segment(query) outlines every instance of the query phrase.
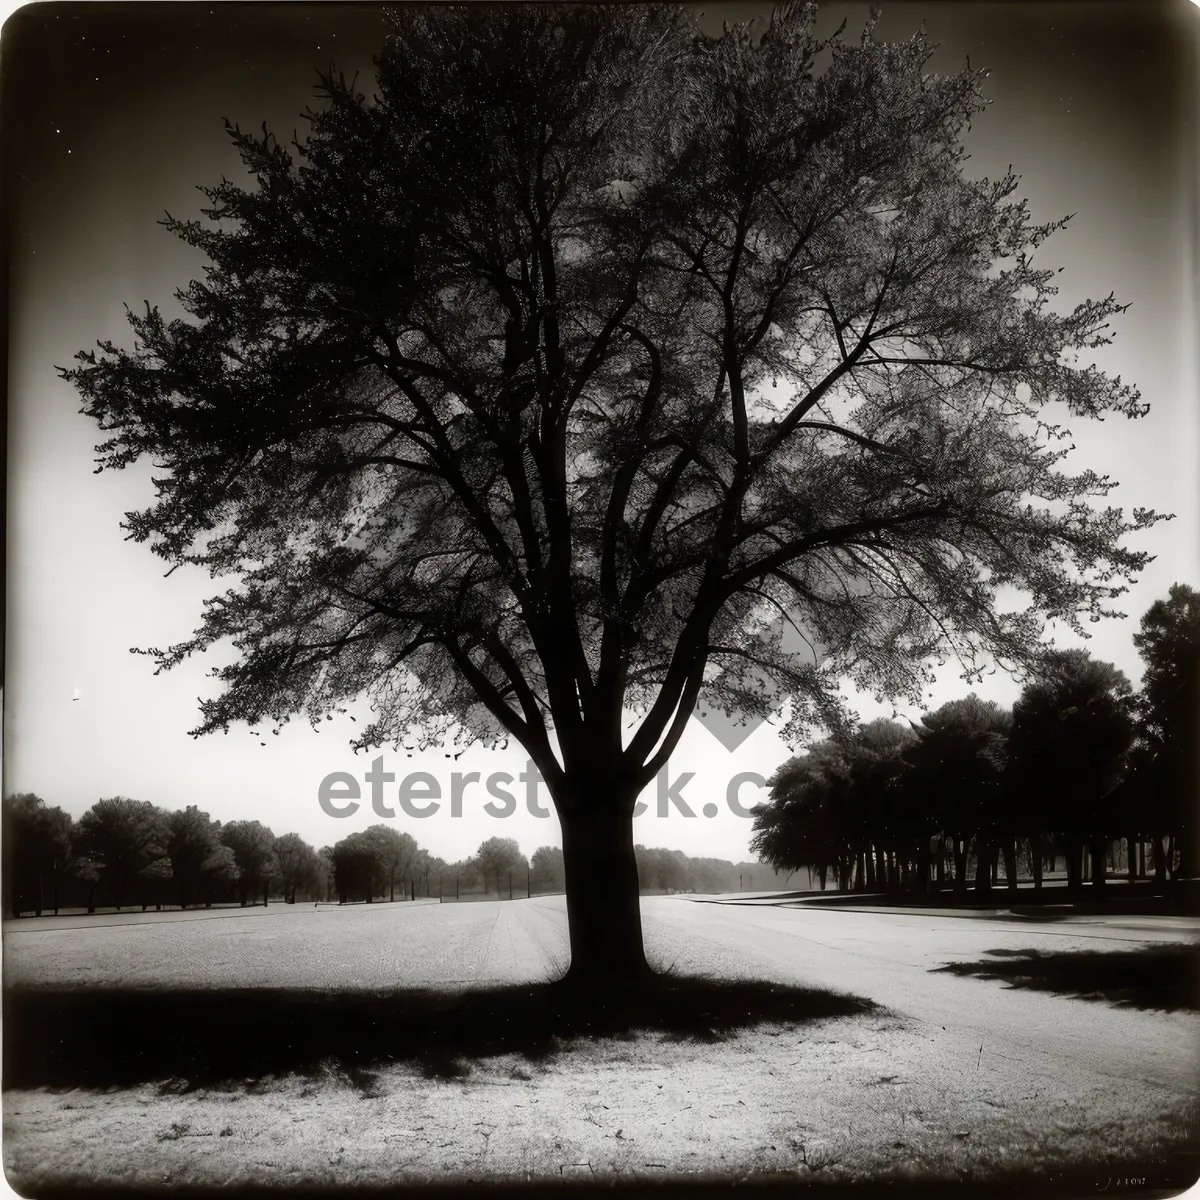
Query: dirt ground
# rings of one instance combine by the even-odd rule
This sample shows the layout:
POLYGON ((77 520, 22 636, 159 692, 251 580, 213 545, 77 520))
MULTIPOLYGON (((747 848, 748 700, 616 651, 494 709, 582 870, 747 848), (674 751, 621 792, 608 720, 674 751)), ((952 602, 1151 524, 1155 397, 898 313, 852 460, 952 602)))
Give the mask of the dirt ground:
MULTIPOLYGON (((689 1040, 658 1032, 561 1040, 547 1059, 510 1055, 460 1062, 451 1077, 430 1077, 408 1062, 347 1071, 332 1061, 306 1072, 191 1089, 178 1079, 110 1089, 25 1088, 4 1093, 4 1156, 9 1179, 18 1190, 39 1185, 391 1184, 428 1181, 787 1176, 796 1179, 977 1179, 1087 1165, 1100 1190, 1114 1173, 1165 1167, 1196 1126, 1200 1023, 1196 1013, 1139 1011, 937 972, 937 964, 976 956, 996 945, 1137 945, 1180 938, 1177 927, 990 927, 986 922, 738 908, 665 898, 645 902, 648 949, 661 965, 692 973, 774 973, 873 999, 881 1007, 860 1015, 746 1029, 719 1040, 689 1040)), ((358 961, 360 987, 413 963, 424 940, 441 935, 444 953, 427 960, 425 978, 465 981, 545 976, 560 948, 561 916, 550 899, 538 903, 372 913, 372 946, 347 944, 348 913, 238 921, 217 942, 214 920, 143 930, 140 944, 125 931, 28 934, 6 945, 6 980, 162 985, 166 977, 242 978, 247 963, 278 986, 321 966, 329 979, 358 961), (195 938, 189 966, 179 960, 195 938)))

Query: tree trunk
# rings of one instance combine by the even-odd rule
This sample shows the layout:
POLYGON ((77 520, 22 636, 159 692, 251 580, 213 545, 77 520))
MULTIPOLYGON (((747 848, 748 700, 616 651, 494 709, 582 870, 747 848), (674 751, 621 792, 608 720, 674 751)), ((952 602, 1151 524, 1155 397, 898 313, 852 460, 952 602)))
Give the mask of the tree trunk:
POLYGON ((959 838, 954 838, 954 860, 955 868, 954 893, 965 896, 967 888, 967 852, 965 840, 959 838))
POLYGON ((1033 875, 1035 893, 1041 894, 1043 884, 1043 870, 1045 850, 1043 837, 1038 833, 1031 839, 1031 864, 1033 875))
POLYGON ((991 894, 993 853, 990 843, 982 839, 977 839, 976 855, 977 859, 975 886, 976 895, 982 898, 989 898, 991 894))
POLYGON ((943 834, 938 836, 936 844, 937 845, 936 860, 936 888, 939 892, 944 888, 945 882, 945 858, 946 854, 945 835, 943 834))
POLYGON ((1166 862, 1163 850, 1163 839, 1161 834, 1155 834, 1151 839, 1151 854, 1153 865, 1155 884, 1157 888, 1164 887, 1166 880, 1166 862))
POLYGON ((1074 843, 1063 846, 1067 877, 1067 889, 1069 894, 1076 895, 1082 886, 1082 847, 1074 843))
POLYGON ((1018 889, 1017 866, 1017 857, 1015 839, 1011 838, 1006 838, 1003 843, 1002 848, 1006 879, 1007 890, 1010 895, 1015 895, 1018 889))
POLYGON ((1138 877, 1138 845, 1133 836, 1126 837, 1127 850, 1126 854, 1127 860, 1127 875, 1129 882, 1134 882, 1138 877))
POLYGON ((866 867, 866 885, 869 890, 873 891, 877 888, 876 867, 874 849, 872 846, 868 846, 864 855, 866 867))
POLYGON ((1180 830, 1178 839, 1179 861, 1178 876, 1185 879, 1194 877, 1195 872, 1195 860, 1196 852, 1194 831, 1186 827, 1180 830))
POLYGON ((572 962, 566 977, 568 984, 609 991, 620 985, 644 981, 651 973, 645 959, 640 913, 640 886, 633 841, 632 814, 638 792, 632 786, 600 785, 593 779, 573 785, 567 780, 568 795, 554 797, 562 828, 566 901, 572 962))
POLYGON ((1106 870, 1108 861, 1107 854, 1109 847, 1106 839, 1094 839, 1090 844, 1090 853, 1092 868, 1092 883, 1095 888, 1104 889, 1106 881, 1106 870))

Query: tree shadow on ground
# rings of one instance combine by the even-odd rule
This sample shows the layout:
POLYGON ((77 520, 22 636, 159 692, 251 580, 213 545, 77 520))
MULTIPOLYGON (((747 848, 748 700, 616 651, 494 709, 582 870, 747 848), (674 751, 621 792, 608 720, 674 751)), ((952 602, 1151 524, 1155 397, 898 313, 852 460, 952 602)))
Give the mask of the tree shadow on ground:
POLYGON ((718 1040, 765 1023, 787 1025, 878 1011, 872 1001, 828 991, 765 982, 664 977, 602 997, 584 995, 558 981, 464 991, 399 990, 383 994, 262 989, 173 991, 11 989, 4 996, 3 1086, 121 1086, 156 1080, 184 1080, 189 1088, 230 1080, 247 1081, 288 1072, 319 1073, 333 1066, 366 1091, 372 1087, 371 1066, 410 1061, 431 1077, 453 1078, 469 1073, 471 1060, 516 1053, 536 1062, 567 1052, 582 1039, 623 1038, 644 1030, 677 1039, 718 1040))
POLYGON ((1169 1011, 1200 1010, 1200 959, 1196 945, 1166 944, 1119 951, 1057 951, 997 949, 988 951, 989 960, 949 963, 931 970, 1006 982, 1010 987, 1049 991, 1081 999, 1106 1001, 1118 1006, 1169 1011))

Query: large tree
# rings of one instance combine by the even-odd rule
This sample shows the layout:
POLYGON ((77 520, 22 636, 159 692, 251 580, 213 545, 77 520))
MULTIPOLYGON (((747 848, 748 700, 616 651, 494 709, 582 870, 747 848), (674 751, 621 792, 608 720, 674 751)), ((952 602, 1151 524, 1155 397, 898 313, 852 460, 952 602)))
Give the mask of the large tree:
POLYGON ((1141 774, 1141 795, 1147 799, 1153 825, 1148 831, 1158 840, 1157 858, 1162 857, 1161 835, 1168 832, 1177 839, 1180 875, 1189 876, 1194 872, 1197 851, 1195 809, 1200 789, 1200 592, 1184 584, 1173 584, 1166 599, 1157 600, 1142 617, 1139 630, 1133 640, 1146 666, 1138 699, 1139 731, 1144 742, 1144 765, 1141 774))
POLYGON ((879 694, 917 698, 935 652, 1019 666, 1038 644, 1043 618, 1100 618, 1146 558, 1119 541, 1154 515, 1091 507, 1107 480, 1061 470, 1067 435, 1056 419, 1144 412, 1136 390, 1088 364, 1121 306, 1111 297, 1058 313, 1043 244, 1061 223, 1034 223, 1012 176, 968 178, 960 136, 984 107, 981 71, 932 76, 924 34, 900 44, 817 40, 814 5, 784 4, 758 38, 739 25, 709 40, 683 7, 518 5, 397 7, 370 98, 331 71, 303 143, 229 129, 252 183, 212 186, 202 221, 167 218, 167 228, 208 257, 207 273, 177 294, 186 316, 169 320, 153 306, 131 312, 132 349, 105 342, 65 372, 102 428, 101 468, 154 461, 158 499, 128 520, 129 533, 172 564, 194 564, 237 583, 209 603, 193 637, 152 655, 166 668, 222 640, 239 648, 197 731, 322 715, 366 692, 379 713, 360 744, 504 736, 522 743, 545 778, 562 824, 573 977, 610 982, 645 973, 631 820, 637 796, 669 758, 700 695, 723 709, 758 715, 787 702, 792 729, 846 724, 836 682, 846 675, 879 694), (776 636, 782 616, 823 653, 784 652, 776 636), (1023 595, 1019 612, 996 604, 1001 589, 1023 595))

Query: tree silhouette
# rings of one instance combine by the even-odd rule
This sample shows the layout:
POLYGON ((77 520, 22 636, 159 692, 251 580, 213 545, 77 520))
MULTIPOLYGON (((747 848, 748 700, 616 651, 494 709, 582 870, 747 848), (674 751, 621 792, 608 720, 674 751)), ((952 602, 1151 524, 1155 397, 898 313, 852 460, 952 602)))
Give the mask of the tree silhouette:
POLYGON ((830 865, 837 863, 854 837, 849 806, 850 768, 844 748, 829 739, 814 744, 805 755, 788 759, 769 780, 769 802, 754 809, 754 832, 750 844, 751 850, 778 869, 794 870, 802 867, 817 870, 824 891, 830 865))
POLYGON ((548 845, 537 848, 531 857, 530 864, 530 887, 545 892, 562 892, 565 886, 565 872, 562 849, 558 847, 548 845))
POLYGON ((492 837, 484 841, 480 846, 474 858, 478 870, 483 879, 486 891, 489 878, 495 881, 497 894, 501 893, 501 879, 507 877, 510 872, 519 872, 522 878, 528 866, 516 840, 511 838, 492 837))
POLYGON ((242 874, 232 849, 224 844, 215 845, 201 864, 201 891, 206 907, 210 907, 214 898, 225 892, 238 882, 242 874))
POLYGON ((1178 841, 1180 874, 1187 878, 1194 873, 1196 849, 1195 809, 1200 783, 1200 593, 1185 584, 1173 584, 1167 599, 1156 601, 1144 615, 1133 641, 1146 665, 1138 701, 1139 727, 1147 752, 1140 774, 1140 795, 1154 814, 1154 828, 1147 830, 1158 842, 1158 858, 1162 857, 1161 837, 1168 832, 1178 841))
POLYGON ((206 878, 205 867, 221 845, 219 836, 220 824, 193 804, 183 809, 166 813, 166 819, 170 834, 167 851, 171 864, 177 899, 181 907, 204 900, 209 901, 209 893, 205 886, 212 876, 206 878))
POLYGON ((277 837, 274 848, 276 861, 278 865, 278 877, 285 902, 295 903, 297 890, 316 891, 322 876, 322 869, 318 861, 317 853, 299 834, 292 832, 277 837))
POLYGON ((152 804, 119 796, 100 800, 82 815, 78 823, 78 837, 80 852, 99 868, 116 907, 120 910, 127 898, 132 882, 141 870, 166 854, 171 835, 166 814, 152 804))
POLYGON ((1105 852, 1115 823, 1113 796, 1123 777, 1134 738, 1134 711, 1129 680, 1112 664, 1092 659, 1085 649, 1047 651, 1037 674, 1014 705, 1008 747, 1013 769, 1023 791, 1042 809, 1045 823, 1066 856, 1069 887, 1078 888, 1082 881, 1082 851, 1090 848, 1095 883, 1104 883, 1105 852))
MULTIPOLYGON (((873 845, 875 850, 877 883, 898 891, 904 884, 903 874, 907 866, 918 861, 927 875, 928 845, 922 857, 902 782, 905 769, 904 752, 916 739, 910 728, 890 719, 877 719, 862 726, 845 746, 850 785, 846 796, 851 837, 848 849, 853 856, 870 853, 873 845)), ((849 887, 850 862, 848 857, 839 860, 839 885, 849 887)))
POLYGON ((387 880, 386 869, 381 857, 381 845, 377 839, 368 838, 364 830, 349 835, 335 844, 331 851, 334 885, 340 904, 359 898, 370 904, 376 895, 380 894, 387 880))
MULTIPOLYGON (((976 889, 985 896, 990 891, 991 851, 997 831, 1002 826, 1001 809, 1006 799, 1002 790, 1007 738, 1012 722, 1011 714, 993 702, 985 701, 974 694, 949 702, 922 716, 915 743, 906 749, 905 757, 913 769, 909 787, 924 796, 932 828, 951 839, 955 864, 955 891, 965 892, 968 845, 975 839, 977 852, 976 889)), ((1008 871, 1010 884, 1015 882, 1015 866, 1008 871)))
POLYGON ((270 135, 229 130, 253 184, 208 187, 205 220, 167 219, 167 228, 208 257, 207 273, 178 294, 187 316, 169 321, 155 307, 130 313, 134 349, 104 343, 64 372, 103 431, 101 470, 147 458, 158 464, 156 502, 128 518, 129 533, 165 559, 239 580, 209 604, 193 637, 152 654, 163 669, 226 639, 240 648, 196 732, 323 715, 365 691, 379 712, 359 744, 509 736, 526 748, 546 781, 562 826, 573 977, 603 987, 645 973, 631 820, 637 797, 671 755, 699 697, 723 710, 759 716, 789 701, 789 733, 847 726, 837 683, 845 675, 879 695, 918 697, 934 652, 1021 665, 1036 651, 1044 613, 1070 623, 1102 615, 1146 559, 1119 542, 1155 515, 1089 507, 1108 480, 1060 470, 1065 436, 1043 410, 1055 401, 1077 417, 1143 413, 1136 390, 1086 364, 1120 307, 1112 297, 1054 312, 1054 271, 1033 261, 1059 223, 1033 224, 1012 176, 966 179, 960 136, 982 107, 980 70, 934 77, 923 33, 902 44, 815 39, 815 4, 784 4, 758 39, 743 25, 708 40, 683 7, 398 6, 370 100, 331 71, 305 141, 289 151, 270 135), (825 657, 779 647, 779 620, 789 620, 825 657), (1030 603, 1020 615, 996 608, 997 588, 1023 590, 1030 603))
POLYGON ((47 884, 50 890, 50 906, 57 915, 59 905, 59 884, 62 876, 72 864, 72 845, 73 823, 69 815, 60 808, 47 806, 41 798, 30 792, 4 797, 2 839, 4 855, 5 910, 15 916, 31 907, 39 917, 46 904, 47 884))
POLYGON ((232 852, 238 873, 237 877, 241 904, 255 903, 260 894, 266 905, 269 882, 278 876, 279 866, 275 851, 275 837, 271 830, 257 821, 235 821, 221 826, 219 833, 220 841, 232 852))
POLYGON ((363 843, 378 864, 379 878, 387 886, 390 900, 395 901, 395 885, 398 879, 403 883, 411 884, 415 877, 420 852, 414 837, 382 824, 375 824, 363 832, 361 836, 363 843))

